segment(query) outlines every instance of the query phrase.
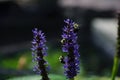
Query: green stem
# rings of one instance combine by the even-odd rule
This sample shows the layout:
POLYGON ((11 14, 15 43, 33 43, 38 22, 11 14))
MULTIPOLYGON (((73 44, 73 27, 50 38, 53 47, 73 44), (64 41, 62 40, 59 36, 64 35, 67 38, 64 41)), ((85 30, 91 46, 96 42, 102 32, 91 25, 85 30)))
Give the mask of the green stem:
POLYGON ((115 77, 117 73, 119 65, 120 53, 120 12, 118 12, 117 16, 118 14, 118 24, 117 35, 117 37, 118 35, 117 40, 116 53, 114 57, 114 63, 112 73, 112 78, 110 79, 115 80, 115 77))
POLYGON ((68 79, 71 80, 76 80, 74 78, 70 78, 72 79, 68 79))
POLYGON ((112 73, 112 80, 115 80, 115 77, 117 73, 119 64, 119 58, 116 54, 114 58, 114 63, 112 73))

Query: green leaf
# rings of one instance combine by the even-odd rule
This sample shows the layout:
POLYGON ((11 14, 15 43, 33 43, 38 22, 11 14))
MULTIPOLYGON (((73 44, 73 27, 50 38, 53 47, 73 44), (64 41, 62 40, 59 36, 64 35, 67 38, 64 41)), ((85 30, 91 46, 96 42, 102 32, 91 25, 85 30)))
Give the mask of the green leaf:
MULTIPOLYGON (((31 76, 26 76, 14 78, 8 79, 9 80, 40 80, 41 78, 41 76, 37 75, 33 75, 31 76)), ((64 78, 63 76, 50 74, 49 76, 50 80, 66 80, 65 76, 64 78)))
MULTIPOLYGON (((79 76, 81 75, 77 76, 76 75, 75 80, 110 80, 110 77, 100 76, 102 77, 96 76, 79 76)), ((30 76, 26 76, 14 78, 8 79, 6 80, 40 80, 41 78, 41 76, 37 75, 32 75, 30 76)), ((49 76, 50 80, 68 80, 64 77, 66 76, 57 75, 53 74, 49 74, 49 76)), ((118 77, 116 77, 116 80, 120 80, 120 78, 118 77)))

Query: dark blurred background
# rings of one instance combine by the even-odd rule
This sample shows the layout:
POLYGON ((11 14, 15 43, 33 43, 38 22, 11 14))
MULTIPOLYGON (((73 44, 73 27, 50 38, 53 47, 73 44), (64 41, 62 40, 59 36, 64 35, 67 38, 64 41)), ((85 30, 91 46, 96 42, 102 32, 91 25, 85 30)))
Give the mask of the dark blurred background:
MULTIPOLYGON (((60 54, 62 56, 60 40, 61 38, 62 28, 64 24, 63 20, 68 18, 72 19, 79 24, 80 28, 78 41, 80 45, 80 51, 81 59, 80 57, 81 65, 81 74, 86 75, 105 75, 110 76, 112 68, 113 63, 113 59, 115 51, 116 40, 117 34, 117 24, 116 13, 120 8, 120 1, 118 0, 65 0, 0 0, 0 76, 0 80, 4 80, 8 78, 17 76, 24 75, 34 74, 32 70, 32 67, 29 67, 32 65, 31 60, 31 52, 30 50, 31 46, 32 34, 32 30, 36 27, 44 31, 47 39, 49 48, 48 53, 50 57, 56 55, 55 59, 56 61, 60 54), (57 55, 55 54, 58 53, 57 55)), ((48 60, 50 60, 53 67, 61 66, 59 62, 53 62, 48 56, 48 60)), ((63 73, 58 71, 58 75, 63 73)), ((56 70, 58 69, 54 69, 53 72, 56 70)), ((118 73, 119 77, 120 73, 118 73)))

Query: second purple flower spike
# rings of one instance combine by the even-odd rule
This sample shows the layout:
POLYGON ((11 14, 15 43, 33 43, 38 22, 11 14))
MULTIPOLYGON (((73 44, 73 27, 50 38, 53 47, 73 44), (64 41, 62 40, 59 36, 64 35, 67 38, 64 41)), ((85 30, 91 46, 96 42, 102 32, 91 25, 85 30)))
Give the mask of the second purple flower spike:
POLYGON ((77 37, 78 39, 77 34, 79 28, 77 24, 71 20, 69 19, 65 20, 64 19, 65 25, 63 29, 62 40, 61 39, 62 47, 62 51, 68 54, 66 55, 68 56, 63 57, 62 55, 61 60, 61 61, 64 65, 65 72, 64 72, 68 79, 73 80, 74 80, 74 78, 77 74, 77 72, 78 74, 80 69, 79 66, 79 60, 80 56, 78 50, 79 52, 79 46, 77 42, 77 37))
POLYGON ((32 31, 33 33, 34 38, 33 36, 32 47, 32 52, 33 62, 35 62, 36 63, 34 67, 33 71, 35 71, 39 74, 41 74, 42 78, 41 80, 49 80, 47 71, 48 67, 48 65, 46 61, 44 60, 44 56, 48 55, 47 54, 46 50, 47 50, 46 44, 45 46, 46 40, 44 34, 45 33, 41 33, 43 32, 39 30, 39 32, 37 28, 36 28, 32 31))

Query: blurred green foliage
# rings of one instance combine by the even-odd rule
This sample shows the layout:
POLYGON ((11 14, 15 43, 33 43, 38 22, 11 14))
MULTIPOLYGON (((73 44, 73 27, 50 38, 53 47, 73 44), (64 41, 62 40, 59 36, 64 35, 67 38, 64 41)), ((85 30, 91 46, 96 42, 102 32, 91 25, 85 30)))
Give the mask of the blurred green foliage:
MULTIPOLYGON (((7 79, 10 80, 40 80, 41 76, 35 75, 31 76, 27 76, 15 78, 7 79)), ((54 75, 50 74, 49 76, 51 80, 66 80, 65 77, 57 75, 54 75)))
MULTIPOLYGON (((27 70, 32 72, 32 71, 34 64, 32 61, 32 54, 30 50, 23 50, 25 51, 21 51, 17 53, 13 53, 16 55, 12 56, 9 57, 8 55, 6 58, 6 56, 0 60, 0 67, 9 71, 10 70, 14 70, 12 71, 16 70, 14 71, 20 70, 22 71, 27 70)), ((54 74, 58 74, 64 76, 63 71, 63 66, 59 61, 59 56, 63 54, 61 50, 60 49, 58 50, 59 49, 54 49, 50 47, 48 50, 48 56, 45 57, 45 58, 48 62, 50 66, 50 70, 49 73, 52 74, 50 73, 54 74)), ((8 76, 13 77, 17 77, 11 74, 10 75, 6 75, 3 77, 7 76, 5 77, 8 78, 8 76)), ((9 73, 10 72, 6 73, 9 74, 9 73)), ((17 76, 19 76, 18 74, 17 76)))
MULTIPOLYGON (((17 53, 14 54, 16 55, 9 57, 10 56, 1 59, 0 62, 1 63, 0 66, 1 67, 5 69, 18 70, 23 70, 21 71, 28 70, 30 71, 33 72, 31 75, 35 72, 32 71, 32 69, 34 65, 33 65, 34 63, 32 61, 32 55, 30 50, 23 50, 25 51, 21 51, 17 53)), ((61 78, 62 75, 62 78, 65 78, 63 66, 64 65, 60 63, 59 58, 61 55, 65 55, 66 54, 62 52, 61 49, 51 47, 50 45, 48 51, 48 56, 45 57, 45 58, 49 63, 50 67, 50 71, 49 73, 51 77, 51 74, 57 74, 54 76, 59 75, 60 75, 61 78)), ((82 63, 80 63, 80 74, 78 74, 78 77, 77 75, 76 80, 108 80, 111 78, 103 77, 96 77, 96 74, 94 77, 93 75, 90 77, 85 77, 87 76, 82 63)), ((31 77, 36 78, 32 80, 36 80, 40 77, 39 74, 37 78, 37 76, 31 76, 30 78, 28 74, 28 77, 23 77, 21 77, 17 79, 16 77, 20 75, 14 76, 16 75, 9 74, 11 75, 2 75, 7 78, 7 79, 12 77, 14 78, 15 76, 15 79, 10 79, 13 80, 24 80, 24 78, 26 79, 25 80, 29 79, 30 80, 31 80, 31 77), (9 76, 11 77, 8 77, 9 76)), ((59 79, 56 80, 65 80, 60 78, 59 79)), ((91 57, 95 59, 95 57, 93 56, 91 57)), ((93 59, 92 63, 94 61, 93 59)), ((120 79, 116 79, 119 80, 120 80, 120 79)), ((94 65, 93 67, 95 67, 94 65)), ((108 70, 107 72, 109 72, 108 70)), ((24 76, 26 76, 25 74, 24 76)))
MULTIPOLYGON (((82 76, 78 76, 74 79, 77 80, 110 80, 110 77, 104 77, 94 76, 88 77, 82 76)), ((9 80, 40 80, 41 77, 37 75, 33 75, 31 76, 27 76, 14 78, 8 79, 9 80)), ((53 74, 50 74, 49 76, 51 80, 68 80, 63 76, 53 74)), ((120 78, 117 77, 116 80, 120 80, 120 78)))

